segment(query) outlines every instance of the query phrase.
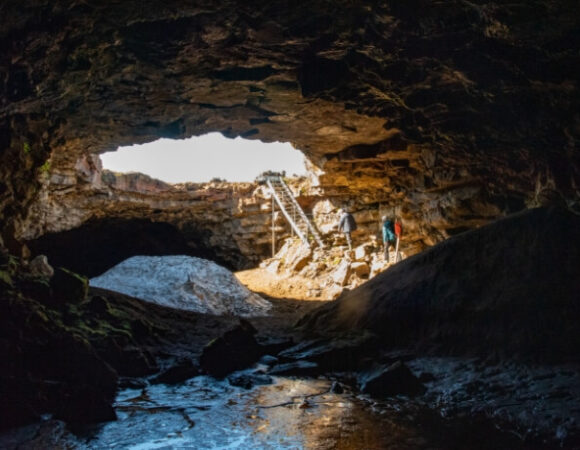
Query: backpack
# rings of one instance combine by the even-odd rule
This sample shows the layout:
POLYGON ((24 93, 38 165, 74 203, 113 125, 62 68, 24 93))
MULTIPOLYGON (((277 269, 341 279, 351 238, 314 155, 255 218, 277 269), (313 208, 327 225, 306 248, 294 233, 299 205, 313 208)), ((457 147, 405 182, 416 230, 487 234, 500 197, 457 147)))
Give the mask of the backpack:
POLYGON ((353 231, 357 230, 357 226, 356 222, 354 218, 351 214, 348 214, 347 220, 348 220, 350 227, 351 231, 353 231))
POLYGON ((396 221, 394 225, 394 232, 397 237, 400 238, 402 234, 402 225, 400 221, 396 221))

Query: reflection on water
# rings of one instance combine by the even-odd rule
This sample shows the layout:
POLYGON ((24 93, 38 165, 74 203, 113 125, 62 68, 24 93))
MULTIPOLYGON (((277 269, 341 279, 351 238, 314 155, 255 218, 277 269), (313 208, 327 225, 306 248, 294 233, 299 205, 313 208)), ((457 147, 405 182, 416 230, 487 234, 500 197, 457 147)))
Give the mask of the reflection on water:
MULTIPOLYGON (((175 448, 223 449, 238 448, 361 448, 357 442, 338 444, 355 430, 360 433, 361 417, 361 408, 354 399, 328 392, 331 384, 326 380, 299 380, 277 379, 274 385, 261 386, 248 390, 230 386, 227 381, 217 381, 207 377, 197 377, 180 386, 156 385, 143 390, 128 389, 119 394, 117 405, 119 420, 103 425, 92 437, 86 437, 85 444, 90 448, 162 449, 175 448)), ((373 431, 370 426, 367 433, 372 442, 373 431)))
POLYGON ((323 379, 297 379, 275 378, 274 384, 258 386, 248 390, 232 386, 228 382, 201 376, 176 386, 156 385, 140 389, 125 389, 119 393, 116 405, 118 420, 84 431, 81 435, 71 436, 60 422, 48 422, 0 436, 0 447, 23 450, 35 448, 113 449, 341 449, 396 449, 475 448, 521 448, 511 437, 507 440, 495 430, 487 427, 470 428, 461 423, 445 423, 440 416, 418 404, 402 398, 376 403, 348 394, 329 393, 331 382, 323 379))
POLYGON ((276 379, 274 384, 256 387, 251 390, 230 386, 227 381, 217 381, 208 377, 197 377, 180 386, 157 385, 141 390, 128 389, 121 392, 117 400, 118 421, 105 424, 83 439, 86 448, 166 449, 177 448, 217 449, 335 449, 385 448, 388 443, 397 443, 397 448, 419 448, 416 436, 408 429, 394 424, 374 413, 357 398, 347 394, 337 395, 329 392, 330 384, 329 380, 276 379))

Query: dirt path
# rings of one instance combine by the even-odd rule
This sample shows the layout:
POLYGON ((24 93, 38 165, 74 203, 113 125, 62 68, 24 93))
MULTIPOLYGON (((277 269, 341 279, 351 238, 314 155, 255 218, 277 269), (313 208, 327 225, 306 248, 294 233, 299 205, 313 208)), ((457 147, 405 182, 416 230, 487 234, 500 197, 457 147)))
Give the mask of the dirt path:
POLYGON ((311 301, 322 302, 332 300, 332 293, 323 289, 319 280, 314 280, 297 275, 291 276, 282 276, 276 273, 272 273, 268 269, 262 268, 256 268, 235 273, 236 278, 249 289, 267 298, 288 299, 292 299, 305 302, 311 301))
POLYGON ((249 321, 258 329, 258 339, 263 341, 278 340, 289 338, 296 338, 297 334, 293 327, 297 320, 305 314, 327 302, 308 294, 309 289, 308 280, 298 276, 287 278, 283 278, 262 268, 257 268, 235 273, 239 281, 252 291, 257 293, 273 304, 268 316, 250 318, 249 321))

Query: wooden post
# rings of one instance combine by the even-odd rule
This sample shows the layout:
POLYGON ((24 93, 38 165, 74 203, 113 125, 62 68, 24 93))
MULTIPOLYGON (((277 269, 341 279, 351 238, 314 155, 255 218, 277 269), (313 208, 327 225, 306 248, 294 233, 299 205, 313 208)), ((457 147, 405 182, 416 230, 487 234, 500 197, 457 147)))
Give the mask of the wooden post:
MULTIPOLYGON (((295 211, 295 207, 293 203, 292 206, 292 218, 294 223, 296 223, 295 211)), ((291 227, 291 236, 293 239, 294 235, 294 229, 295 228, 291 227)))
POLYGON ((275 206, 275 202, 274 195, 272 195, 272 257, 276 256, 275 255, 275 206))

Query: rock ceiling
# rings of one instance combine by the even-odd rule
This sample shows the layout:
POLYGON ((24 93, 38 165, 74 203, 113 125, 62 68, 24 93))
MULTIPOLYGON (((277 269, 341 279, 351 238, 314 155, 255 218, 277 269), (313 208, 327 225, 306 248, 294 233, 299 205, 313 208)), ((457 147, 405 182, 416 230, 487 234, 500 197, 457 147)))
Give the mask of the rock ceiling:
POLYGON ((74 167, 79 159, 129 144, 151 141, 159 137, 182 138, 218 130, 228 137, 290 141, 312 160, 325 193, 368 204, 400 205, 405 216, 443 231, 473 226, 532 204, 541 188, 548 188, 569 204, 578 201, 580 180, 580 99, 578 85, 580 78, 580 16, 575 2, 542 0, 502 2, 457 0, 359 1, 336 0, 284 1, 75 1, 9 0, 0 7, 0 229, 6 246, 38 195, 44 172, 74 167))

